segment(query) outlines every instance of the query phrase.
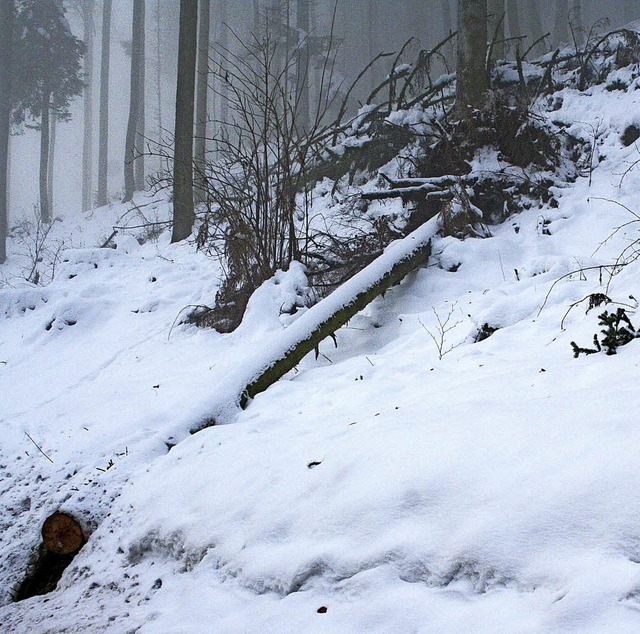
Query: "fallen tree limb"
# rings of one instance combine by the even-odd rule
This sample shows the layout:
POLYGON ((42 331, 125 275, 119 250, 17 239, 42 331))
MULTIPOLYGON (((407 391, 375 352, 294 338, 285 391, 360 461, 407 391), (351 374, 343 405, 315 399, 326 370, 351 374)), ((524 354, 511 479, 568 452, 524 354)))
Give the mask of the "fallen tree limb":
POLYGON ((431 250, 431 238, 437 232, 438 223, 434 220, 426 223, 404 238, 391 244, 382 255, 309 310, 283 332, 261 356, 262 362, 260 369, 249 381, 241 393, 239 403, 244 408, 256 395, 265 390, 297 365, 308 353, 312 351, 326 338, 331 336, 350 319, 393 285, 400 281, 429 257, 431 250))
POLYGON ((443 200, 449 200, 454 196, 449 190, 445 190, 428 185, 423 186, 409 187, 375 191, 362 193, 361 198, 368 201, 379 200, 385 200, 395 198, 402 198, 403 202, 415 201, 431 199, 443 200))

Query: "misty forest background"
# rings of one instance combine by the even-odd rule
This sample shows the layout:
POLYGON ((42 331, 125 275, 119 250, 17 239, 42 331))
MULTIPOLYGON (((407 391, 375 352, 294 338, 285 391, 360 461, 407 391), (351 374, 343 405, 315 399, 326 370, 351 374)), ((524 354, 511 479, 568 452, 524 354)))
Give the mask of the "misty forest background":
MULTIPOLYGON (((134 3, 129 0, 59 0, 74 36, 84 44, 80 75, 83 85, 65 108, 52 103, 50 121, 50 156, 48 193, 52 216, 70 210, 83 210, 124 198, 125 149, 131 97, 131 62, 139 64, 140 115, 135 138, 136 155, 151 154, 135 160, 135 189, 148 189, 155 174, 168 171, 174 128, 180 3, 176 0, 144 0, 134 16, 134 3), (142 36, 132 59, 132 31, 136 20, 142 36)), ((450 0, 340 0, 336 5, 330 0, 205 0, 200 1, 200 10, 210 15, 206 42, 211 67, 220 62, 221 49, 241 54, 242 46, 267 33, 272 37, 293 39, 293 32, 316 43, 306 76, 312 103, 323 79, 323 56, 335 53, 332 81, 336 91, 345 92, 360 72, 381 52, 398 52, 409 39, 414 37, 405 52, 408 56, 437 45, 456 28, 457 3, 450 0)), ((594 25, 614 27, 638 18, 634 0, 597 1, 593 0, 507 0, 490 3, 489 12, 505 10, 506 57, 515 55, 516 42, 523 51, 544 36, 530 53, 538 55, 564 42, 575 44, 586 38, 594 25), (518 36, 527 36, 522 40, 509 40, 518 36)), ((40 204, 43 193, 38 184, 42 116, 36 107, 32 115, 12 124, 9 155, 8 230, 40 204)), ((224 81, 208 75, 207 136, 229 118, 224 81)), ((369 68, 352 92, 349 107, 353 113, 389 72, 391 61, 383 60, 369 68)), ((455 48, 452 42, 442 48, 442 71, 455 69, 455 48)), ((20 76, 22 59, 13 60, 20 76)))

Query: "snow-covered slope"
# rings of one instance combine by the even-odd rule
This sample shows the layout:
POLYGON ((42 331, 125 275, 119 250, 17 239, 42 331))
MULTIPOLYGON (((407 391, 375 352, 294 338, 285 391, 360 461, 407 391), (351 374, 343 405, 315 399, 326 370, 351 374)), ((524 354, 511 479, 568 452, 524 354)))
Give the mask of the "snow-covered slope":
POLYGON ((242 328, 228 336, 175 323, 184 306, 212 302, 220 275, 215 263, 185 244, 169 245, 167 236, 143 245, 122 237, 116 250, 85 248, 67 251, 53 282, 44 288, 22 286, 0 289, 0 602, 1 632, 142 632, 149 634, 224 632, 632 632, 640 630, 640 429, 638 425, 640 342, 633 341, 613 355, 573 356, 570 341, 590 346, 602 310, 570 305, 596 291, 626 305, 633 321, 639 292, 640 266, 632 262, 612 277, 593 266, 610 263, 639 235, 637 218, 617 202, 639 214, 640 170, 621 175, 638 156, 636 146, 624 147, 619 137, 638 115, 637 93, 597 89, 589 96, 566 90, 562 107, 552 115, 589 139, 598 131, 593 175, 557 192, 558 208, 531 209, 514 217, 483 240, 436 239, 431 260, 339 331, 337 350, 329 340, 294 371, 239 412, 219 387, 285 327, 279 309, 303 282, 298 268, 259 289, 242 328), (84 518, 91 536, 52 594, 9 604, 10 588, 22 579, 44 517, 59 508, 84 518), (226 402, 229 422, 189 436, 188 431, 226 402), (476 344, 474 338, 485 323, 498 331, 476 344), (438 321, 447 326, 440 342, 438 321))

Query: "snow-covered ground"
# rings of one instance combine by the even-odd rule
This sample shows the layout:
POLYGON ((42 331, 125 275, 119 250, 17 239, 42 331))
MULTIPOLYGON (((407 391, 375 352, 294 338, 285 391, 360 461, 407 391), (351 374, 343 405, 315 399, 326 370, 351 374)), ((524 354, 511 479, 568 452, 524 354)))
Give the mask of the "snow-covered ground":
MULTIPOLYGON (((217 264, 187 244, 170 245, 167 234, 142 245, 122 234, 115 249, 97 249, 123 209, 100 210, 90 218, 66 218, 54 228, 77 248, 66 250, 52 283, 40 288, 17 281, 26 264, 15 257, 0 269, 5 282, 0 296, 0 631, 15 633, 98 632, 160 634, 338 632, 618 633, 640 631, 640 428, 638 424, 640 340, 619 349, 618 354, 573 357, 570 341, 589 347, 602 310, 570 305, 596 291, 626 305, 637 327, 636 297, 640 298, 640 265, 632 262, 613 277, 598 269, 570 272, 610 263, 640 235, 638 218, 612 200, 640 214, 640 168, 621 175, 639 156, 636 146, 623 147, 619 136, 639 115, 637 93, 596 89, 591 96, 565 90, 563 107, 552 115, 598 143, 593 175, 557 192, 559 208, 535 208, 513 217, 485 239, 436 238, 429 262, 339 330, 337 349, 330 339, 293 372, 239 411, 224 387, 277 339, 287 322, 279 310, 305 283, 298 268, 261 287, 241 328, 227 336, 179 323, 185 306, 212 303, 220 278, 217 264), (59 508, 84 519, 90 538, 51 594, 11 604, 10 592, 24 575, 44 518, 59 508), (215 427, 188 434, 214 412, 224 412, 215 427), (485 323, 498 331, 476 344, 474 337, 485 323), (438 322, 449 320, 440 347, 438 322)), ((155 202, 157 218, 167 217, 168 204, 155 202)))

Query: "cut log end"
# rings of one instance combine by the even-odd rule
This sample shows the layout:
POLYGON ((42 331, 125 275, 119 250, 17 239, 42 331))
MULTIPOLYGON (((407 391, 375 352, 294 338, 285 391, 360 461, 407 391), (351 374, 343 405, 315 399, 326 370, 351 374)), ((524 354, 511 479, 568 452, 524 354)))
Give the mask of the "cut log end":
POLYGON ((76 552, 81 548, 85 541, 81 526, 73 517, 65 513, 59 512, 55 512, 46 519, 42 527, 42 533, 43 541, 48 550, 56 554, 63 555, 68 555, 76 552))

